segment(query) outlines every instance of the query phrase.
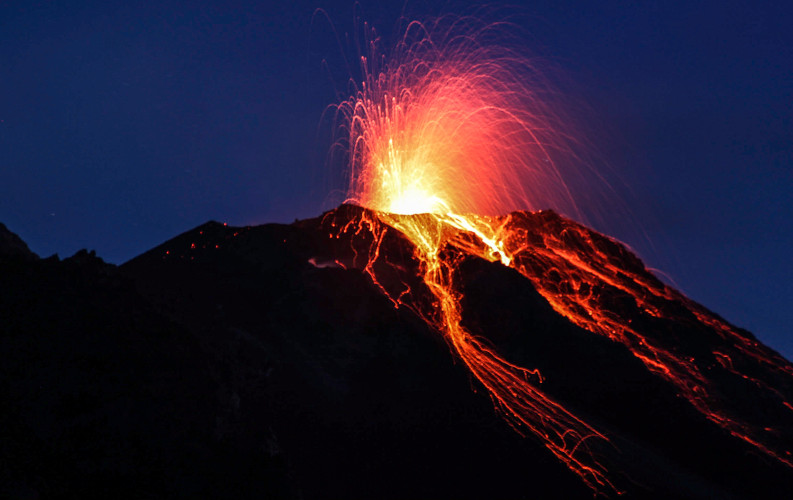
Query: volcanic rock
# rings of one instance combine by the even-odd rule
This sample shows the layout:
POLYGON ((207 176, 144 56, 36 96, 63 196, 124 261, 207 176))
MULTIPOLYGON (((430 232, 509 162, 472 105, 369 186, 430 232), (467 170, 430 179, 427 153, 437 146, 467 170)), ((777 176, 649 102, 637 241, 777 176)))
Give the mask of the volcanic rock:
MULTIPOLYGON (((238 228, 211 221, 176 237, 116 268, 86 251, 66 260, 37 260, 24 243, 0 225, 0 256, 17 255, 13 262, 0 257, 0 497, 443 498, 592 498, 594 493, 534 436, 518 434, 498 413, 490 397, 419 310, 430 303, 411 244, 395 229, 385 232, 373 276, 365 270, 374 241, 361 222, 373 214, 346 204, 314 220, 238 228)), ((600 494, 628 498, 778 498, 793 489, 793 467, 783 462, 793 448, 793 378, 785 371, 791 364, 762 345, 768 363, 743 354, 738 342, 696 319, 684 298, 641 304, 613 284, 598 283, 598 307, 637 326, 648 341, 700 364, 721 412, 775 437, 768 446, 780 460, 727 430, 699 411, 671 382, 648 368, 629 345, 590 331, 558 313, 534 283, 516 270, 474 257, 464 257, 458 266, 464 325, 512 363, 539 370, 543 379, 538 388, 608 437, 608 443, 592 444, 593 458, 606 469, 617 491, 604 489, 600 494), (728 355, 732 365, 723 366, 714 360, 713 350, 728 355)), ((662 286, 624 246, 550 212, 513 214, 513 220, 537 246, 565 233, 566 250, 592 262, 595 249, 648 287, 662 286)), ((524 265, 562 281, 563 268, 545 269, 546 260, 525 258, 524 265)), ((758 342, 750 333, 735 329, 746 342, 758 342)), ((582 287, 568 293, 591 293, 582 287)))
POLYGON ((0 259, 4 260, 13 259, 29 261, 37 259, 37 255, 30 251, 26 243, 17 235, 9 230, 4 224, 0 223, 0 259))

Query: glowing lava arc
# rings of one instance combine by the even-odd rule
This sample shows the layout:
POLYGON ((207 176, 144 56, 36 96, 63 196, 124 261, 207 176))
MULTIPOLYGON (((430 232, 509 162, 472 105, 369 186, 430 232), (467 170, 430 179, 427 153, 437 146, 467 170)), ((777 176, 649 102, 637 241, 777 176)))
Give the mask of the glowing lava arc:
POLYGON ((523 56, 513 51, 484 43, 498 31, 496 26, 471 27, 475 22, 467 18, 445 23, 441 21, 429 27, 417 22, 410 23, 389 60, 379 56, 375 41, 368 42, 369 55, 360 57, 364 79, 356 93, 338 107, 349 143, 349 175, 348 200, 377 211, 399 214, 432 213, 500 215, 516 209, 538 209, 552 206, 565 213, 577 214, 575 203, 562 177, 560 162, 574 163, 573 142, 561 132, 569 128, 551 105, 555 95, 550 86, 523 56))
MULTIPOLYGON (((594 490, 614 490, 602 467, 592 456, 587 445, 591 438, 607 442, 606 437, 541 392, 530 380, 541 378, 538 372, 512 364, 461 326, 460 294, 455 290, 456 261, 444 257, 443 250, 449 244, 466 252, 508 265, 512 260, 497 237, 491 220, 483 215, 503 213, 516 208, 551 205, 575 211, 575 205, 559 173, 556 159, 565 149, 556 119, 546 101, 547 87, 537 72, 519 54, 483 43, 494 34, 492 25, 473 30, 471 19, 457 19, 444 26, 410 23, 390 60, 379 59, 375 42, 369 42, 370 57, 360 57, 364 80, 355 94, 338 106, 349 139, 350 171, 348 201, 374 210, 380 220, 366 222, 378 242, 388 226, 399 230, 415 245, 415 256, 420 263, 423 281, 435 299, 435 313, 426 319, 438 330, 475 377, 488 391, 496 404, 516 430, 536 435, 546 447, 594 490), (463 233, 476 235, 476 242, 458 235, 463 233)), ((369 257, 371 263, 378 257, 376 244, 369 257)), ((366 267, 375 282, 379 281, 371 265, 366 267)))

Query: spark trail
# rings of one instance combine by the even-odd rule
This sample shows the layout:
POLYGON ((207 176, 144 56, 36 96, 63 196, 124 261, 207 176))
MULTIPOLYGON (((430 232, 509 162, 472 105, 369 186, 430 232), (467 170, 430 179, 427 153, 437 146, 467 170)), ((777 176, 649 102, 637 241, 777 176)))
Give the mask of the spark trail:
MULTIPOLYGON (((355 231, 369 230, 374 237, 364 269, 378 285, 381 277, 374 267, 385 232, 395 229, 412 242, 422 281, 435 300, 429 313, 381 287, 396 305, 412 306, 437 330, 490 395, 498 409, 518 432, 535 436, 592 489, 605 493, 618 491, 590 449, 609 442, 606 436, 539 390, 540 372, 511 363, 461 325, 462 313, 456 275, 461 256, 471 255, 512 267, 529 279, 556 311, 587 330, 625 345, 650 371, 677 387, 678 393, 713 422, 771 457, 793 466, 789 456, 769 443, 770 438, 722 408, 698 361, 658 346, 602 302, 597 287, 609 286, 631 296, 648 316, 664 316, 668 301, 683 301, 694 319, 710 326, 752 358, 771 365, 787 377, 793 375, 791 368, 689 300, 642 273, 628 274, 609 259, 587 232, 578 225, 554 228, 559 236, 537 242, 513 216, 498 217, 513 210, 552 207, 566 214, 579 212, 564 177, 579 174, 574 137, 553 104, 553 91, 527 58, 514 51, 489 43, 501 33, 501 27, 466 18, 443 18, 430 25, 411 22, 388 58, 380 54, 373 30, 367 40, 367 54, 359 56, 363 78, 353 94, 337 106, 349 156, 348 201, 373 210, 355 231), (572 249, 588 246, 588 262, 572 249)), ((729 354, 713 352, 714 359, 746 378, 731 366, 729 354)))

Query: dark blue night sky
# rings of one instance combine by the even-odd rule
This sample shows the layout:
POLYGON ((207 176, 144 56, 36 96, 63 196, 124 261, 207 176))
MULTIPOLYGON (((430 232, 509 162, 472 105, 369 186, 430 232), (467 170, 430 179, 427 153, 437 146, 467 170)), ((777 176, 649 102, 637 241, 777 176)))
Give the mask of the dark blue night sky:
MULTIPOLYGON (((323 7, 341 37, 353 31, 353 0, 154 2, 142 7, 113 2, 0 2, 0 220, 24 239, 37 254, 68 256, 84 246, 117 264, 211 218, 237 225, 282 222, 315 216, 338 200, 329 190, 339 182, 325 158, 330 143, 320 124, 321 113, 344 86, 342 52, 325 17, 314 12, 323 7)), ((530 2, 502 11, 523 30, 528 48, 562 72, 597 120, 600 154, 622 182, 614 188, 630 207, 642 230, 615 223, 598 227, 633 246, 651 267, 662 270, 678 288, 739 326, 745 327, 790 359, 793 355, 793 262, 793 3, 755 1, 585 2, 556 0, 530 2)), ((359 2, 359 13, 387 40, 403 8, 402 2, 359 2)), ((403 7, 409 18, 470 11, 475 2, 409 2, 403 7)))

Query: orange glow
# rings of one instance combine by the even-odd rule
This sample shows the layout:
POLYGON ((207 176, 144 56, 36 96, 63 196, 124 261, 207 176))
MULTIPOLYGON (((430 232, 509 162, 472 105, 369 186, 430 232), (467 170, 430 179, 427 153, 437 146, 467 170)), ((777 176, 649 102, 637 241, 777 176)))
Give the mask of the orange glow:
MULTIPOLYGON (((717 318, 651 276, 640 263, 634 272, 612 257, 626 252, 621 246, 574 223, 548 222, 557 225, 540 233, 540 242, 519 223, 522 215, 498 216, 515 210, 553 207, 565 213, 576 213, 575 202, 563 178, 560 165, 573 161, 571 139, 549 101, 550 91, 540 74, 519 54, 487 44, 495 28, 464 19, 442 27, 411 23, 389 59, 379 57, 375 42, 369 41, 369 55, 361 58, 364 79, 355 93, 338 106, 350 150, 348 201, 373 210, 374 215, 337 231, 369 232, 374 238, 363 268, 397 307, 409 306, 442 334, 456 355, 487 390, 498 409, 520 434, 533 435, 595 491, 616 492, 605 470, 589 450, 591 444, 609 442, 606 436, 540 391, 541 373, 512 363, 461 325, 462 312, 456 278, 458 262, 466 256, 476 256, 514 268, 530 280, 556 311, 584 329, 625 345, 653 373, 674 385, 682 396, 714 423, 772 457, 793 466, 771 442, 770 434, 733 416, 712 393, 700 361, 660 347, 606 304, 604 289, 613 288, 631 297, 646 316, 666 317, 670 302, 683 303, 695 320, 714 329, 742 353, 792 376, 791 367, 717 318), (423 282, 435 300, 430 311, 409 301, 410 288, 395 292, 382 285, 382 270, 375 266, 383 239, 389 230, 399 230, 413 245, 423 282)), ((729 354, 715 351, 712 358, 732 370, 729 354)))
POLYGON ((550 85, 525 57, 511 50, 487 44, 486 40, 499 33, 495 26, 481 25, 467 19, 442 20, 429 27, 416 22, 411 23, 387 61, 378 52, 375 35, 371 35, 367 54, 359 58, 364 79, 356 93, 336 108, 342 116, 350 154, 348 201, 379 211, 400 214, 432 213, 477 214, 497 215, 516 209, 535 209, 548 206, 564 207, 566 213, 575 213, 575 203, 562 179, 560 161, 571 162, 573 141, 564 138, 563 130, 570 127, 550 103, 555 98, 550 85))

